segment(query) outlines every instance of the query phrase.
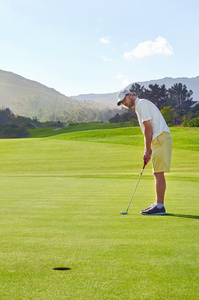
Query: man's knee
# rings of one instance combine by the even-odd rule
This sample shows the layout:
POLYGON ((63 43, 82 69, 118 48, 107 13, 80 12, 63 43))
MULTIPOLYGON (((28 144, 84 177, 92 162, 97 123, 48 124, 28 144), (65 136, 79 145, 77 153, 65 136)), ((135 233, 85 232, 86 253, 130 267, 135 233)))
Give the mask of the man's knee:
POLYGON ((157 173, 153 173, 154 176, 156 181, 165 181, 165 179, 164 172, 159 172, 157 173))

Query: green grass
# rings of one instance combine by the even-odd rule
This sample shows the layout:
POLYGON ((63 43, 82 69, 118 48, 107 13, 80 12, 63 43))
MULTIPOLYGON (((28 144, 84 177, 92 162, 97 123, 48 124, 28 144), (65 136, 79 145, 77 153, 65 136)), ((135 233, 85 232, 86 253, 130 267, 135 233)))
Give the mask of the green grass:
MULTIPOLYGON (((59 128, 42 128, 32 129, 28 130, 30 135, 28 136, 31 138, 39 138, 51 136, 58 135, 65 133, 81 131, 93 130, 106 129, 120 128, 121 126, 122 125, 119 123, 98 123, 100 122, 94 123, 81 123, 76 125, 72 125, 67 127, 59 128)), ((132 126, 131 122, 125 122, 122 126, 123 127, 132 127, 132 126)))
POLYGON ((199 182, 199 129, 171 128, 173 140, 172 172, 167 177, 166 209, 169 215, 152 217, 140 215, 139 211, 154 202, 154 183, 150 163, 145 169, 130 208, 128 215, 123 216, 118 213, 127 207, 142 167, 143 137, 139 128, 94 128, 77 132, 70 132, 46 138, 0 140, 1 189, 0 248, 0 299, 111 299, 199 299, 198 282, 198 270, 199 210, 198 206, 199 182), (72 269, 67 271, 54 271, 55 267, 67 267, 72 269))

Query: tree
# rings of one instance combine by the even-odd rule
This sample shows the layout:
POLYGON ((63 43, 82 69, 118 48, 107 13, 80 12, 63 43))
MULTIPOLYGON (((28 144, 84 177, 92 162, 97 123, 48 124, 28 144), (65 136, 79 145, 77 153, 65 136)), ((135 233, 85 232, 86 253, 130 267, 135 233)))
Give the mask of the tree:
POLYGON ((0 125, 0 138, 14 138, 27 137, 29 134, 26 128, 24 127, 19 127, 18 125, 14 124, 3 124, 5 125, 0 125))
POLYGON ((199 117, 198 117, 191 119, 188 123, 188 127, 199 127, 199 117))
POLYGON ((135 95, 140 98, 145 98, 151 101, 160 109, 163 107, 166 102, 168 98, 168 92, 165 86, 165 85, 160 86, 157 84, 151 84, 149 85, 149 89, 147 89, 143 86, 140 86, 140 85, 136 83, 131 86, 130 91, 135 95))
POLYGON ((157 84, 153 84, 155 85, 150 84, 149 86, 149 90, 145 90, 146 98, 152 101, 159 109, 163 108, 163 107, 166 102, 168 98, 168 92, 165 86, 165 85, 160 86, 157 84))
POLYGON ((189 119, 187 115, 183 115, 182 117, 182 121, 183 121, 181 125, 185 127, 187 127, 189 122, 189 119))
POLYGON ((9 108, 4 108, 6 109, 0 110, 0 124, 4 124, 16 122, 16 118, 15 116, 9 108))
POLYGON ((191 108, 190 113, 189 115, 190 119, 197 117, 199 117, 199 103, 197 104, 191 108))
POLYGON ((140 86, 140 84, 136 83, 132 85, 130 89, 131 92, 136 96, 140 98, 144 98, 145 93, 145 89, 144 86, 140 86))
POLYGON ((109 121, 111 123, 118 123, 120 119, 120 115, 117 113, 114 117, 110 118, 109 121))
POLYGON ((193 93, 190 89, 188 92, 186 85, 183 85, 180 83, 176 84, 175 84, 168 90, 169 96, 169 101, 172 106, 173 107, 174 107, 176 112, 180 114, 178 115, 181 117, 189 112, 192 101, 192 99, 191 97, 193 93))
POLYGON ((173 124, 174 122, 175 116, 176 118, 174 108, 171 108, 171 106, 165 106, 162 110, 161 108, 161 112, 167 124, 171 123, 173 124))

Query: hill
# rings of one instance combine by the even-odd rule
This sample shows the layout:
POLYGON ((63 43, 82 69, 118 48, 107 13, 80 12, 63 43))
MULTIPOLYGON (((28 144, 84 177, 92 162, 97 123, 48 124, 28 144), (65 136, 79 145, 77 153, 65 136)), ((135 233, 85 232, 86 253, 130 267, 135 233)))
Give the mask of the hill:
MULTIPOLYGON (((127 88, 131 87, 133 83, 137 83, 146 88, 151 84, 165 85, 167 89, 174 85, 176 83, 181 83, 184 85, 186 85, 188 90, 192 90, 193 92, 193 100, 195 101, 199 101, 199 76, 192 78, 181 77, 183 78, 174 78, 166 77, 162 79, 154 80, 139 82, 134 82, 127 86, 127 88)), ((115 105, 116 102, 117 92, 113 92, 115 93, 99 94, 83 94, 76 96, 70 96, 74 99, 79 100, 89 100, 96 101, 102 103, 110 104, 115 105)))
POLYGON ((82 94, 75 96, 71 96, 73 99, 81 101, 89 100, 92 101, 97 101, 97 102, 109 105, 116 105, 117 93, 119 92, 114 92, 116 93, 99 94, 92 94, 94 93, 86 94, 82 94))
MULTIPOLYGON (((32 118, 36 118, 41 121, 53 121, 70 122, 68 121, 77 122, 92 122, 107 121, 120 111, 116 106, 117 92, 102 94, 86 94, 68 97, 51 88, 13 73, 0 70, 0 108, 9 108, 16 115, 18 115, 32 118)), ((175 83, 181 83, 186 85, 188 90, 193 90, 193 101, 199 101, 199 76, 194 78, 166 78, 142 82, 136 82, 148 89, 149 84, 156 84, 161 85, 165 84, 166 88, 172 87, 175 83)), ((132 84, 126 87, 130 87, 133 83, 132 84)))
POLYGON ((64 95, 55 90, 35 81, 30 80, 13 73, 0 70, 0 106, 3 108, 8 108, 12 110, 14 114, 30 117, 36 117, 42 121, 50 120, 53 121, 65 121, 69 120, 74 121, 93 121, 106 121, 115 114, 115 111, 111 112, 112 107, 101 103, 89 101, 78 101, 64 95), (109 113, 106 113, 108 109, 109 113))

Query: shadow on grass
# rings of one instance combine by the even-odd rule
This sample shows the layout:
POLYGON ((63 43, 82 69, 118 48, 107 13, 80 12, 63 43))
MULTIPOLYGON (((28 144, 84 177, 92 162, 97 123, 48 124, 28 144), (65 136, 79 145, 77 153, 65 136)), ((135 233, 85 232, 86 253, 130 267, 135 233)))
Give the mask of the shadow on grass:
POLYGON ((58 268, 53 268, 53 270, 62 271, 71 270, 71 268, 65 267, 56 267, 58 268))
POLYGON ((167 213, 166 216, 178 217, 183 218, 184 218, 199 219, 199 216, 191 215, 177 214, 167 213))

